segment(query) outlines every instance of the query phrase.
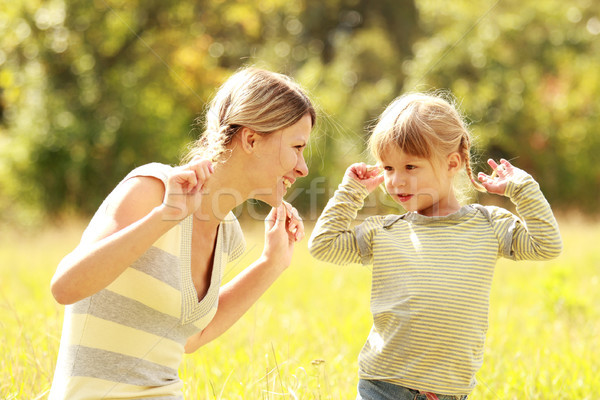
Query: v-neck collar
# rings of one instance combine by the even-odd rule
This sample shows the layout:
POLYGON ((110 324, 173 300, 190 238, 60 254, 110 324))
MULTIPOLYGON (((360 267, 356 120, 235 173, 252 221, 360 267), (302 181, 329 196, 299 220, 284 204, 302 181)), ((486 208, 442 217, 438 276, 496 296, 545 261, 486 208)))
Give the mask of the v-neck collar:
POLYGON ((199 301, 197 292, 193 282, 191 271, 192 235, 193 223, 193 213, 181 222, 181 230, 180 253, 179 261, 182 299, 181 322, 183 324, 192 323, 206 315, 216 306, 221 282, 222 256, 222 247, 223 227, 221 222, 217 229, 217 236, 215 244, 213 262, 209 287, 203 299, 199 301))

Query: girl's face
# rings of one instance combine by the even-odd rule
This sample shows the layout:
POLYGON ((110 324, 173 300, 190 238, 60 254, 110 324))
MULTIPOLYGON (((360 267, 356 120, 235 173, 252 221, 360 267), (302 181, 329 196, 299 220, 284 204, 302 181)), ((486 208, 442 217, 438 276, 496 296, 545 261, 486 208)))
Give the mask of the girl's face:
POLYGON ((309 172, 303 153, 309 139, 312 127, 312 122, 309 114, 305 114, 298 122, 289 127, 261 137, 256 152, 256 163, 253 167, 255 171, 250 171, 254 177, 255 189, 251 197, 265 202, 274 207, 280 205, 287 190, 297 178, 306 176, 309 172))
POLYGON ((431 160, 424 158, 410 155, 398 150, 391 150, 384 153, 380 162, 384 170, 384 180, 386 189, 392 198, 408 211, 413 211, 426 216, 434 216, 447 215, 456 211, 460 208, 453 191, 452 184, 452 179, 457 170, 453 163, 443 161, 434 165, 431 160))

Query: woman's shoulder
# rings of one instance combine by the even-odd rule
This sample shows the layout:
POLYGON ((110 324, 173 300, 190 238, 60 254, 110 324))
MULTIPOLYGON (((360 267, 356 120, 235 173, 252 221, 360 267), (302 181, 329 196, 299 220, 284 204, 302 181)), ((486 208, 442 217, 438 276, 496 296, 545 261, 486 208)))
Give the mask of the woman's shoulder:
POLYGON ((169 175, 174 167, 170 165, 156 162, 152 162, 144 165, 139 166, 133 169, 123 180, 124 181, 134 177, 153 177, 163 181, 166 185, 169 175))
POLYGON ((151 163, 136 168, 124 177, 104 200, 92 218, 83 235, 83 239, 90 240, 106 236, 106 232, 113 232, 121 229, 140 219, 149 213, 154 208, 162 203, 167 181, 171 167, 165 164, 151 163))

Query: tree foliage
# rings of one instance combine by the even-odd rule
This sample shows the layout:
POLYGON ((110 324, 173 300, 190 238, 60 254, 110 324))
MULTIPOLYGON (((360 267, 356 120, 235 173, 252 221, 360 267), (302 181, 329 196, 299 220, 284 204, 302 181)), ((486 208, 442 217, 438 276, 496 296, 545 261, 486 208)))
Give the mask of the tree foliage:
MULTIPOLYGON (((553 204, 593 211, 600 172, 595 161, 600 150, 599 121, 600 64, 600 5, 588 0, 532 2, 500 1, 471 2, 463 0, 443 4, 430 0, 326 0, 284 1, 206 0, 197 2, 120 0, 25 0, 18 2, 3 1, 0 11, 0 158, 1 210, 6 216, 18 202, 54 214, 71 209, 88 214, 131 168, 153 160, 176 164, 186 144, 201 132, 193 125, 218 85, 237 68, 251 64, 290 74, 308 89, 321 111, 320 129, 310 148, 311 177, 330 177, 333 185, 349 163, 364 158, 364 142, 369 126, 390 100, 405 91, 447 88, 454 92, 478 137, 480 154, 516 159, 515 163, 535 174, 553 204)), ((298 204, 307 207, 306 193, 312 180, 307 179, 299 185, 298 204)))

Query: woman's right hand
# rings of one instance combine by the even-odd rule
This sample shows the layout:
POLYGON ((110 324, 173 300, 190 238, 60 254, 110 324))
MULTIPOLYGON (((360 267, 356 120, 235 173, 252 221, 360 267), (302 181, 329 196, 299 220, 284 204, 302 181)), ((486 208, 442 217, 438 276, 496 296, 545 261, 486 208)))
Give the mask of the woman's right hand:
POLYGON ((365 185, 370 194, 378 186, 384 181, 384 177, 381 173, 381 168, 377 166, 368 165, 364 163, 355 163, 350 166, 346 171, 345 175, 365 185))
POLYGON ((214 171, 211 161, 197 157, 187 164, 174 169, 168 179, 163 204, 165 207, 165 217, 172 220, 181 220, 193 213, 200 207, 205 183, 214 171))

